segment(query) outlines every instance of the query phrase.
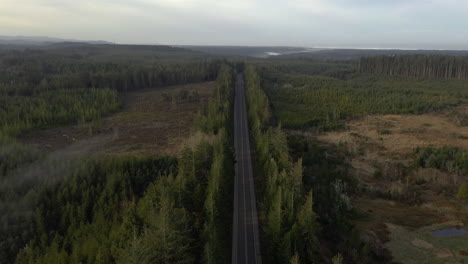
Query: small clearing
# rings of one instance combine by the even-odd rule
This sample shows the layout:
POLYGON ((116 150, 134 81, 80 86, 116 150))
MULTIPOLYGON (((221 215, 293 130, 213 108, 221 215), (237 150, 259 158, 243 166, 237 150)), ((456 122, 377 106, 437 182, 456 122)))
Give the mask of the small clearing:
POLYGON ((141 154, 160 155, 174 155, 178 153, 186 140, 191 136, 195 116, 199 109, 211 96, 215 85, 214 81, 194 84, 171 86, 155 90, 151 89, 123 94, 125 103, 121 111, 103 118, 97 122, 68 126, 64 126, 37 130, 22 137, 23 142, 35 145, 40 149, 49 152, 53 152, 74 145, 85 146, 86 154, 128 154, 137 155, 141 154), (181 97, 186 99, 177 99, 181 97))

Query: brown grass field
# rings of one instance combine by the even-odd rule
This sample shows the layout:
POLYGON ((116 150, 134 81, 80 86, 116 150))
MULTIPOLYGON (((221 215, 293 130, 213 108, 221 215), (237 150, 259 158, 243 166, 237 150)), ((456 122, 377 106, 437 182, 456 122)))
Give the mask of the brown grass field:
POLYGON ((38 130, 23 136, 21 140, 26 143, 32 144, 48 152, 52 152, 63 149, 79 149, 75 152, 82 154, 107 154, 118 155, 125 154, 140 155, 144 154, 155 155, 174 155, 178 153, 186 140, 193 133, 192 129, 195 115, 203 104, 211 97, 215 84, 214 82, 201 83, 166 87, 161 89, 132 92, 125 95, 123 109, 116 113, 110 115, 97 122, 78 125, 58 127, 38 130), (198 98, 193 100, 170 101, 164 99, 164 95, 177 95, 181 90, 198 93, 198 98))
POLYGON ((345 130, 319 134, 312 131, 303 131, 305 135, 316 138, 324 144, 335 144, 340 146, 342 150, 350 153, 348 162, 353 166, 352 172, 362 186, 363 192, 353 198, 353 204, 358 210, 360 216, 356 223, 361 232, 375 250, 386 252, 392 256, 395 263, 468 263, 468 258, 465 254, 468 250, 468 236, 442 238, 434 237, 429 232, 444 226, 468 226, 468 202, 455 199, 455 195, 461 182, 468 181, 467 175, 455 175, 433 169, 414 168, 414 148, 428 146, 441 147, 445 145, 468 149, 468 126, 461 126, 457 118, 468 113, 468 106, 463 106, 440 113, 417 115, 376 115, 347 122, 345 130), (390 197, 379 197, 378 193, 391 193, 390 197), (375 176, 376 171, 382 172, 380 177, 375 176), (454 118, 454 111, 459 114, 454 118))

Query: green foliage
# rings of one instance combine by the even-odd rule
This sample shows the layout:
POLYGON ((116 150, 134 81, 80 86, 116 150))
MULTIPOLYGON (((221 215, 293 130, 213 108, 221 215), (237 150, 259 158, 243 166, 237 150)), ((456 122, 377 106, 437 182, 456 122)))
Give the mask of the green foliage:
MULTIPOLYGON (((186 148, 179 159, 179 172, 176 177, 171 176, 162 178, 148 188, 147 192, 138 205, 138 218, 142 219, 143 225, 136 230, 142 230, 119 250, 119 263, 132 263, 135 259, 142 263, 229 263, 231 234, 230 230, 232 217, 231 190, 233 174, 233 155, 230 150, 231 138, 230 126, 232 113, 232 92, 233 88, 232 71, 229 67, 225 66, 220 71, 217 81, 217 90, 210 101, 208 111, 199 114, 199 119, 203 120, 198 128, 215 136, 211 144, 202 139, 194 149, 186 148)), ((137 232, 134 228, 129 231, 137 232)))
POLYGON ((414 55, 399 56, 388 56, 366 57, 361 58, 358 63, 358 67, 360 72, 370 73, 374 74, 395 75, 422 78, 445 79, 468 79, 468 57, 456 56, 414 55))
POLYGON ((13 139, 7 138, 0 138, 0 179, 4 178, 8 173, 20 167, 33 162, 41 158, 43 154, 33 147, 23 144, 19 143, 13 139))
POLYGON ((342 258, 341 254, 337 254, 339 255, 334 256, 332 260, 332 264, 343 264, 343 256, 342 258))
POLYGON ((281 80, 283 75, 318 75, 340 79, 345 79, 349 75, 356 72, 354 65, 348 62, 314 62, 299 60, 278 60, 273 63, 269 62, 265 63, 258 63, 258 72, 267 79, 272 80, 276 82, 281 80))
POLYGON ((233 155, 228 147, 228 138, 222 129, 219 133, 219 141, 214 144, 214 157, 207 183, 206 198, 204 203, 205 223, 203 232, 206 242, 204 248, 204 263, 230 263, 231 241, 231 232, 230 232, 232 216, 232 202, 231 197, 233 180, 233 155))
MULTIPOLYGON (((31 216, 31 220, 22 224, 27 230, 31 224, 34 231, 28 245, 18 256, 16 263, 79 263, 85 261, 89 263, 108 263, 113 261, 115 257, 110 249, 121 239, 116 230, 125 217, 118 212, 130 210, 132 206, 132 200, 142 196, 147 184, 164 174, 174 170, 175 160, 167 158, 156 159, 144 158, 140 159, 123 157, 87 161, 80 167, 74 171, 70 171, 68 176, 55 184, 43 186, 39 191, 36 200, 32 201, 36 208, 31 216)), ((1 230, 9 233, 13 230, 1 230)))
POLYGON ((39 89, 52 90, 67 88, 108 88, 122 91, 126 91, 138 89, 153 88, 174 84, 182 84, 216 79, 217 71, 221 64, 220 60, 207 60, 201 56, 195 57, 191 60, 180 60, 177 56, 183 54, 180 49, 167 47, 135 46, 131 47, 120 45, 113 46, 105 45, 85 46, 77 45, 73 47, 67 47, 63 48, 58 46, 43 50, 0 50, 0 67, 9 69, 0 73, 0 94, 17 95, 32 95, 39 89), (75 52, 79 56, 70 56, 70 52, 75 52))
POLYGON ((378 131, 380 133, 378 134, 384 135, 388 135, 392 133, 390 130, 386 129, 378 131))
MULTIPOLYGON (((324 72, 316 71, 294 72, 295 64, 291 63, 292 70, 287 70, 286 64, 283 68, 264 67, 261 72, 262 81, 275 110, 275 114, 284 127, 291 128, 297 128, 318 127, 322 130, 340 129, 343 125, 343 120, 369 114, 419 114, 433 111, 437 111, 466 102, 468 98, 468 92, 464 81, 458 80, 419 80, 408 77, 384 76, 365 74, 347 74, 342 79, 326 76, 324 72)), ((308 63, 314 65, 313 61, 308 63)))
POLYGON ((204 132, 210 133, 214 132, 215 134, 221 128, 230 126, 230 117, 232 105, 234 78, 233 70, 228 65, 223 65, 219 72, 216 82, 216 88, 214 92, 213 97, 202 111, 198 113, 195 123, 197 128, 204 132))
POLYGON ((316 236, 319 231, 319 226, 316 219, 317 217, 313 209, 313 204, 312 191, 306 197, 304 204, 300 208, 298 214, 297 226, 296 226, 298 234, 297 235, 298 240, 296 245, 296 249, 300 255, 300 259, 311 260, 315 262, 320 261, 320 253, 319 249, 320 247, 319 242, 316 236))
POLYGON ((232 194, 234 160, 233 153, 229 146, 232 144, 232 137, 234 82, 234 73, 231 67, 224 65, 220 70, 216 83, 216 89, 210 102, 203 118, 204 122, 199 123, 199 128, 205 132, 217 134, 217 140, 213 146, 213 160, 208 178, 206 189, 206 198, 204 204, 205 221, 203 235, 205 240, 203 262, 206 263, 230 263, 231 241, 232 201, 232 194))
MULTIPOLYGON (((15 135, 36 128, 93 121, 89 131, 98 130, 101 116, 118 109, 121 104, 120 92, 124 92, 139 89, 156 88, 169 85, 212 80, 216 78, 221 63, 217 60, 203 60, 199 58, 193 61, 181 62, 178 58, 184 50, 167 47, 136 47, 132 50, 127 46, 110 46, 106 45, 90 46, 77 44, 71 47, 58 45, 44 50, 0 50, 0 106, 0 134, 15 135), (120 56, 125 56, 123 60, 116 59, 120 56), (126 52, 120 54, 118 50, 126 52)), ((198 94, 181 91, 175 96, 175 100, 196 100, 198 94)))
MULTIPOLYGON (((342 253, 348 263, 361 263, 363 259, 372 258, 371 253, 365 253, 368 255, 356 255, 355 252, 360 252, 361 248, 365 246, 356 234, 356 230, 353 226, 351 222, 353 215, 348 195, 353 193, 356 190, 357 184, 353 178, 349 176, 348 169, 349 165, 345 162, 347 154, 336 147, 332 146, 325 146, 313 140, 300 135, 292 135, 288 137, 288 143, 291 157, 295 159, 301 157, 303 166, 303 185, 305 190, 312 190, 313 196, 313 209, 317 216, 317 221, 320 225, 320 230, 315 232, 320 241, 333 241, 333 244, 328 245, 328 249, 335 253, 342 253)), ((317 263, 321 260, 315 260, 317 263)), ((310 240, 310 244, 314 240, 310 240)))
MULTIPOLYGON (((347 193, 353 191, 356 184, 352 178, 348 176, 344 155, 332 148, 322 146, 301 136, 286 137, 280 127, 272 128, 269 101, 261 87, 260 79, 253 66, 248 66, 245 71, 247 88, 247 98, 249 110, 249 119, 256 155, 260 187, 259 187, 261 214, 265 220, 263 226, 265 249, 265 261, 272 263, 286 263, 292 260, 307 263, 319 263, 329 261, 322 253, 320 240, 334 242, 326 247, 333 252, 342 252, 350 263, 358 263, 370 257, 369 252, 358 255, 364 245, 355 234, 350 219, 352 213, 349 199, 347 193)), ((326 83, 331 78, 322 78, 326 83)), ((286 100, 291 94, 283 95, 286 100)), ((286 94, 291 88, 284 88, 286 94)), ((274 110, 278 109, 274 102, 274 110)), ((302 116, 308 112, 301 112, 302 116)))
POLYGON ((163 178, 149 186, 144 197, 139 202, 137 208, 138 215, 142 220, 142 225, 140 226, 133 224, 128 231, 133 231, 133 237, 128 241, 122 241, 124 247, 117 250, 117 263, 158 263, 162 264, 169 263, 193 263, 195 256, 193 250, 193 239, 191 236, 192 229, 191 228, 192 220, 188 213, 177 200, 177 191, 184 187, 178 180, 171 175, 163 178))
POLYGON ((298 159, 294 164, 289 156, 286 136, 280 127, 270 127, 271 117, 268 98, 260 87, 260 80, 254 68, 250 64, 245 71, 249 120, 251 133, 256 154, 259 177, 256 181, 260 183, 259 189, 261 209, 260 214, 264 216, 265 222, 263 226, 265 251, 263 255, 267 263, 287 263, 291 261, 298 264, 299 258, 304 264, 319 260, 319 244, 316 235, 318 228, 315 214, 312 207, 312 195, 306 193, 303 187, 302 160, 298 159))
POLYGON ((290 259, 289 263, 292 264, 300 264, 299 256, 296 254, 290 259))
POLYGON ((468 200, 468 183, 463 183, 459 188, 459 190, 457 194, 457 198, 461 200, 468 200))
POLYGON ((465 174, 468 173, 468 151, 455 147, 445 146, 441 148, 427 147, 418 148, 415 150, 416 158, 416 164, 421 167, 426 168, 435 168, 444 171, 455 173, 461 173, 465 174))
POLYGON ((381 170, 377 169, 378 170, 375 170, 373 174, 374 178, 379 179, 381 179, 383 176, 383 172, 381 170))
POLYGON ((161 94, 163 98, 164 101, 169 102, 173 102, 177 103, 188 102, 198 101, 200 100, 200 96, 197 90, 189 91, 185 89, 179 89, 179 90, 172 92, 164 92, 161 94))
MULTIPOLYGON (((56 68, 58 61, 48 61, 41 57, 33 76, 25 81, 18 80, 16 89, 5 84, 18 77, 11 72, 24 73, 34 64, 26 59, 9 61, 11 70, 0 77, 0 97, 5 103, 0 110, 1 129, 0 138, 0 177, 0 263, 229 263, 232 213, 231 195, 233 159, 231 146, 233 71, 229 66, 223 66, 217 79, 217 89, 205 113, 199 113, 202 120, 201 130, 207 133, 193 148, 186 148, 178 159, 170 158, 94 157, 87 160, 71 161, 44 155, 29 147, 17 143, 9 137, 34 128, 77 122, 90 121, 90 132, 100 129, 102 115, 120 106, 120 95, 115 91, 211 79, 218 73, 217 62, 203 62, 180 65, 145 65, 93 63, 76 65, 74 59, 65 59, 63 68, 56 68), (56 162, 64 163, 55 171, 56 162), (129 76, 119 70, 128 69, 129 76), (74 81, 83 81, 79 87, 74 81), (75 75, 80 76, 77 80, 70 77, 75 75), (39 171, 30 175, 28 171, 39 171)), ((197 94, 181 89, 170 100, 196 100, 197 94)))
POLYGON ((0 96, 0 103, 2 107, 0 110, 0 120, 4 121, 0 124, 0 133, 10 135, 14 135, 34 128, 50 126, 62 124, 82 122, 99 119, 101 115, 117 110, 120 106, 120 99, 116 91, 108 89, 83 89, 65 90, 66 89, 47 92, 42 92, 34 96, 0 96))

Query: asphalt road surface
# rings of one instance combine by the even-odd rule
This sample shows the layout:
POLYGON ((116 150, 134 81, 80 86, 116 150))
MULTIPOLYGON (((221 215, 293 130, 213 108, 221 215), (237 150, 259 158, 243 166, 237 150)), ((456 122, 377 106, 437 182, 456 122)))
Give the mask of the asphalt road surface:
POLYGON ((234 200, 233 228, 232 259, 233 264, 262 264, 260 249, 257 211, 251 157, 247 116, 245 91, 245 87, 242 74, 238 74, 236 82, 235 93, 234 120, 234 138, 236 161, 235 169, 234 200))

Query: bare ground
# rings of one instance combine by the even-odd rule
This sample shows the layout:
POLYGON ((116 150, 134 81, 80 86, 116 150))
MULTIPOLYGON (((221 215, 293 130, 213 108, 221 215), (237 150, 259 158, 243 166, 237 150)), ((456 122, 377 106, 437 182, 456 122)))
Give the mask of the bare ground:
POLYGON ((79 155, 100 153, 104 154, 129 154, 138 155, 142 154, 159 155, 173 155, 178 153, 186 140, 191 136, 195 115, 203 104, 207 102, 211 95, 214 88, 214 82, 172 86, 155 90, 144 90, 125 94, 125 102, 122 110, 103 118, 96 124, 89 123, 80 125, 64 126, 38 130, 23 136, 21 140, 26 143, 32 144, 45 151, 52 152, 72 146, 82 146, 83 151, 79 155), (165 100, 163 94, 175 94, 180 90, 197 91, 199 96, 196 100, 174 101, 165 100))

